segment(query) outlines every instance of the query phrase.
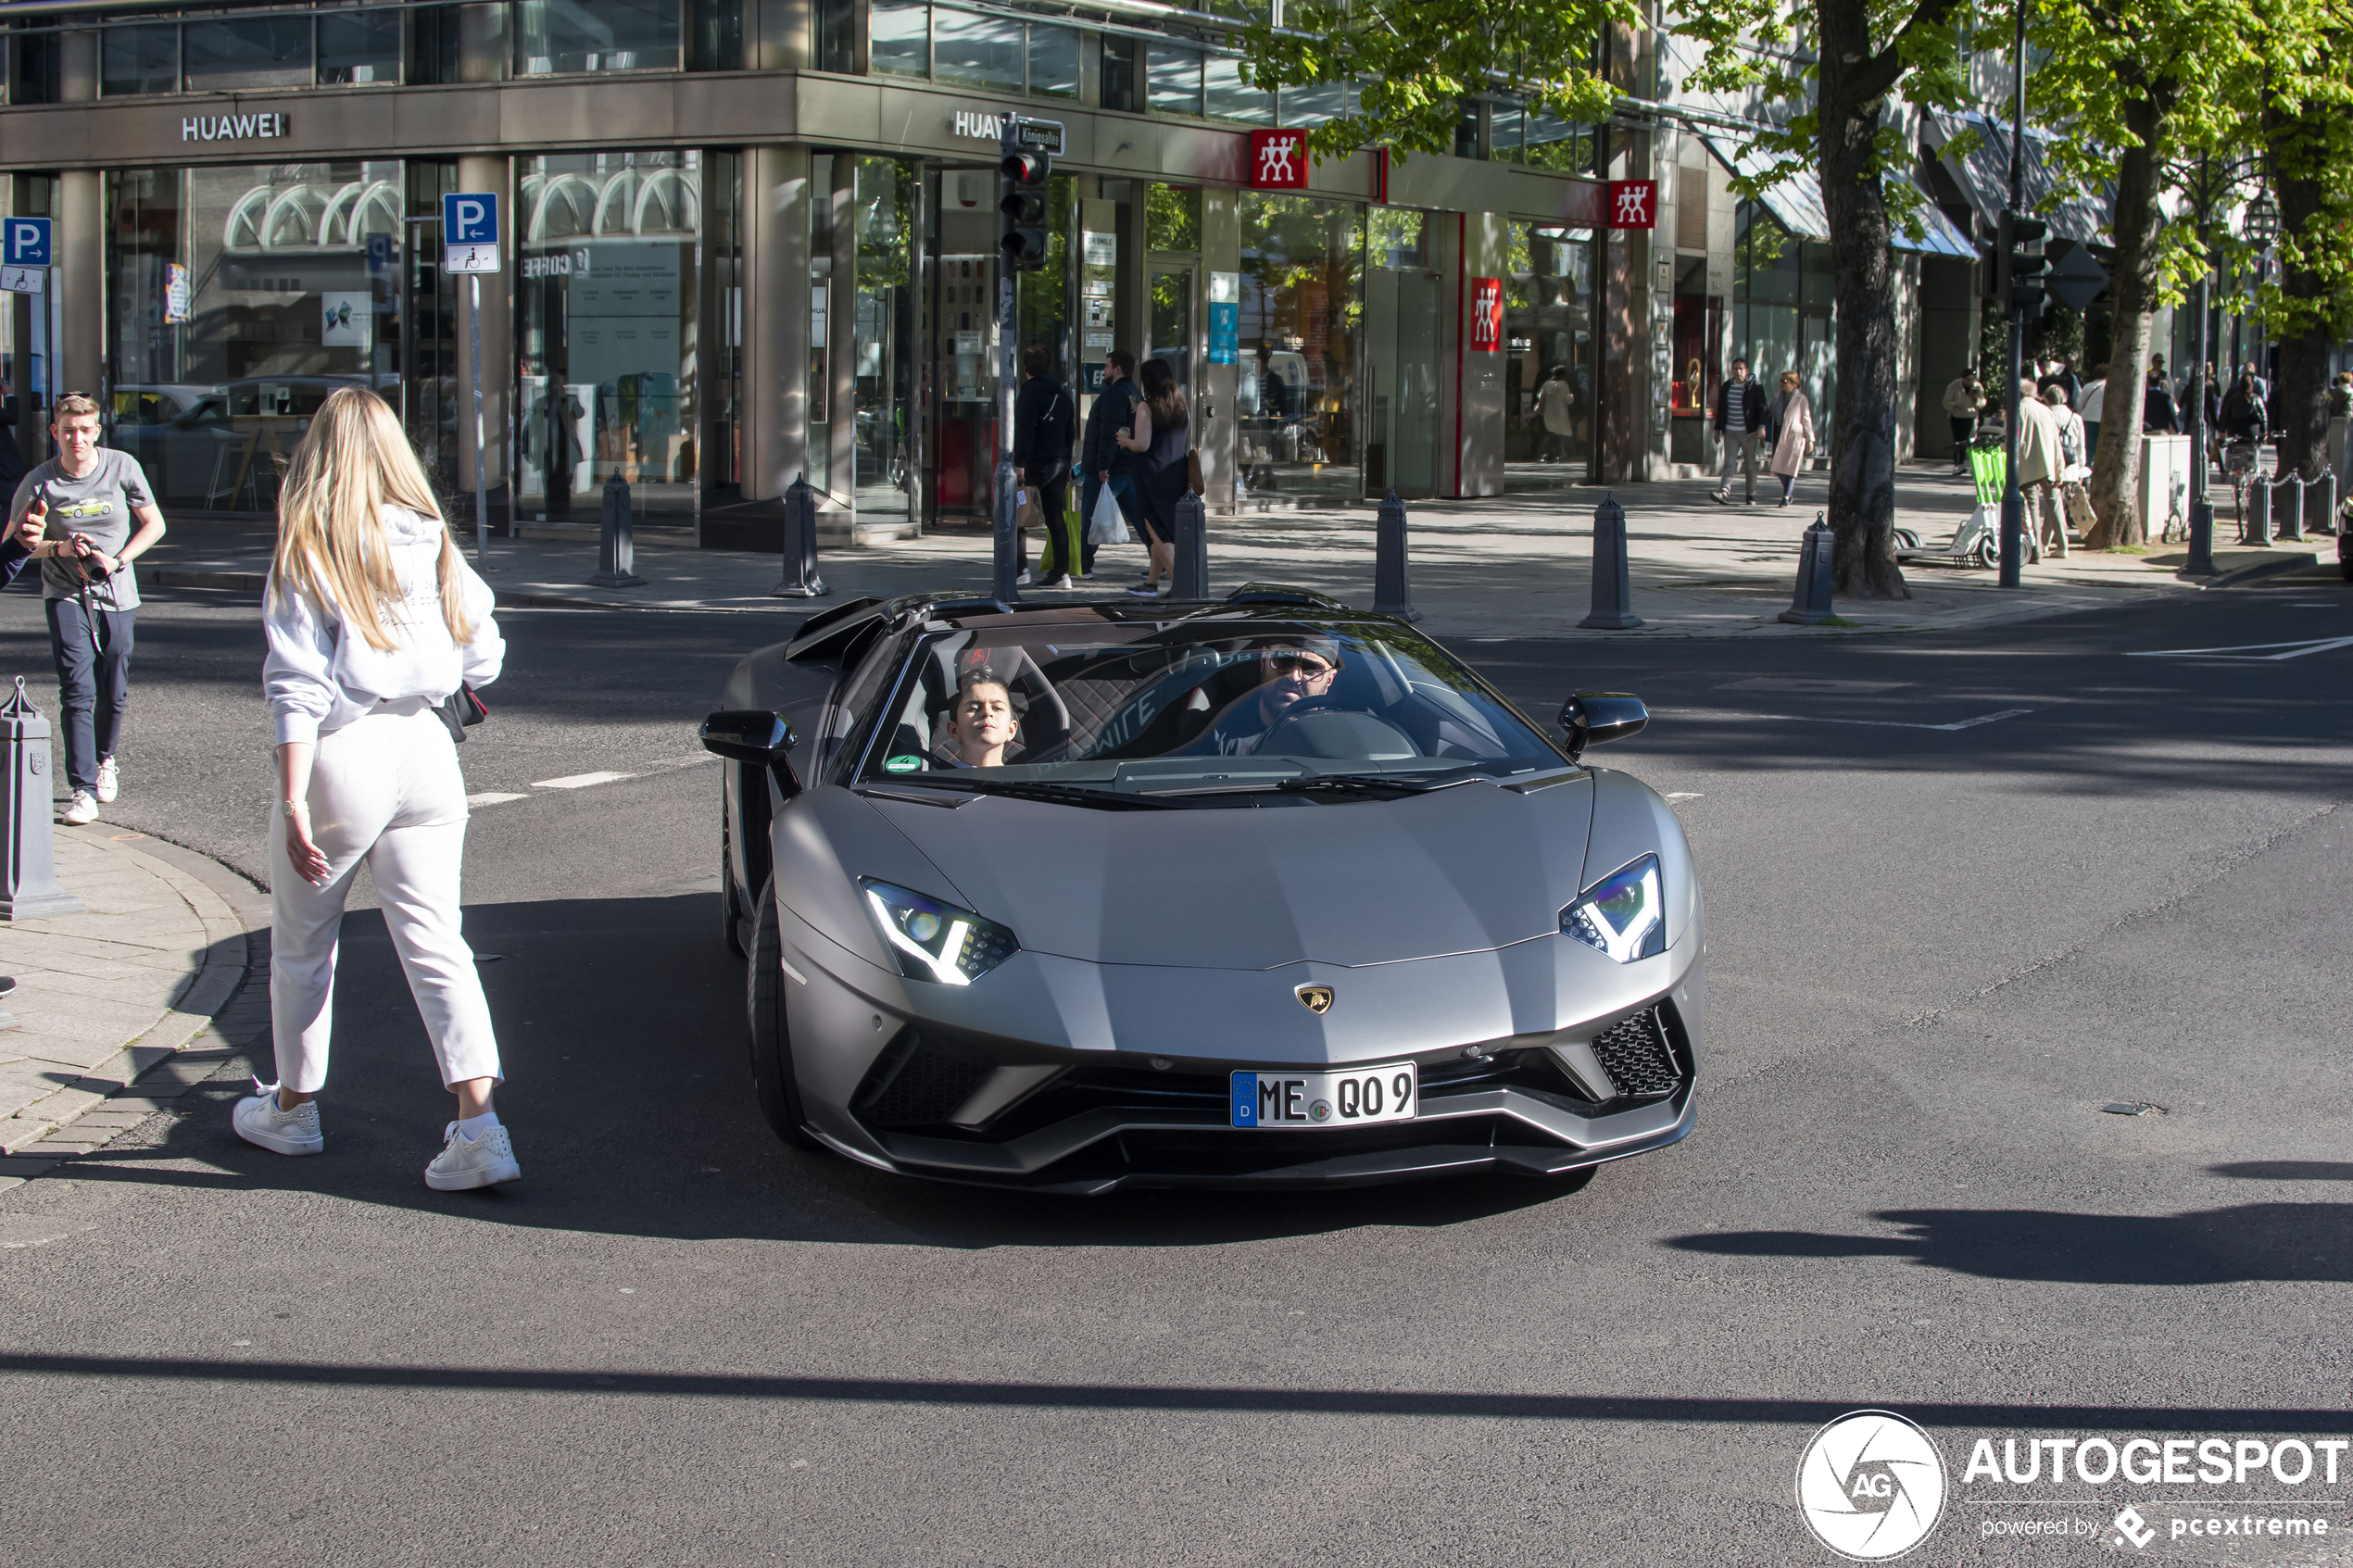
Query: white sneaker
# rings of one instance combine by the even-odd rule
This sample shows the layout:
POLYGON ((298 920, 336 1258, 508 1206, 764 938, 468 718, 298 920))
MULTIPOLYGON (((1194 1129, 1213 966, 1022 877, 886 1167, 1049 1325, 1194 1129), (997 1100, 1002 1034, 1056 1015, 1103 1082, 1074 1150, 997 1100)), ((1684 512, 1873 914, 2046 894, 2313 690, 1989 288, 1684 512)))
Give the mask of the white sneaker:
POLYGON ((316 1100, 307 1100, 291 1111, 279 1109, 278 1085, 265 1085, 255 1080, 256 1094, 240 1099, 233 1110, 233 1129, 245 1141, 286 1156, 313 1155, 322 1152, 323 1143, 316 1100))
POLYGON ((116 759, 109 757, 99 761, 94 791, 96 800, 102 805, 114 803, 120 794, 120 772, 116 759))
POLYGON ((58 820, 69 825, 87 825, 99 818, 99 804, 89 791, 76 790, 58 820))
POLYGON ((467 1190, 520 1179, 520 1166, 512 1153, 509 1135, 503 1124, 495 1125, 478 1139, 464 1136, 454 1121, 447 1126, 445 1149, 430 1162, 425 1172, 426 1185, 436 1191, 467 1190))
POLYGON ((1024 569, 1018 572, 1015 581, 1016 585, 1022 586, 1032 585, 1032 574, 1028 569, 1024 569))

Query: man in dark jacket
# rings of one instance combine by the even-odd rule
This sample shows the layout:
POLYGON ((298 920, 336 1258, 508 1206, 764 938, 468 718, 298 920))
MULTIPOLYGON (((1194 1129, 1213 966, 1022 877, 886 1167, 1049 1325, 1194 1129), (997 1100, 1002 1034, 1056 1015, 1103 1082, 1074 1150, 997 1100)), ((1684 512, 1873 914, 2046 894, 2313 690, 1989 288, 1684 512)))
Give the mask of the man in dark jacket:
POLYGON ((1723 462, 1719 483, 1712 497, 1720 503, 1730 505, 1730 490, 1736 466, 1744 473, 1747 503, 1754 504, 1755 498, 1756 441, 1766 423, 1767 401, 1762 386, 1749 377, 1748 362, 1743 358, 1733 360, 1730 378, 1720 384, 1712 423, 1722 445, 1723 462))
POLYGON ((2143 422, 2144 433, 2180 433, 2180 426, 2174 400, 2168 387, 2165 374, 2161 366, 2149 370, 2145 395, 2143 422))
POLYGON ((1033 490, 1043 517, 1044 539, 1036 580, 1044 587, 1068 587, 1074 555, 1066 517, 1071 443, 1076 421, 1073 399, 1052 370, 1051 354, 1044 345, 1031 344, 1022 350, 1024 383, 1016 398, 1013 457, 1017 483, 1033 490))
MULTIPOLYGON (((1106 357, 1105 383, 1087 419, 1081 448, 1080 467, 1083 477, 1081 512, 1083 539, 1092 521, 1100 494, 1108 487, 1132 532, 1139 528, 1139 499, 1135 485, 1133 458, 1117 445, 1115 433, 1132 430, 1140 393, 1134 381, 1135 357, 1129 350, 1114 349, 1106 357)), ((1091 578, 1098 546, 1089 539, 1082 548, 1082 576, 1091 578)))

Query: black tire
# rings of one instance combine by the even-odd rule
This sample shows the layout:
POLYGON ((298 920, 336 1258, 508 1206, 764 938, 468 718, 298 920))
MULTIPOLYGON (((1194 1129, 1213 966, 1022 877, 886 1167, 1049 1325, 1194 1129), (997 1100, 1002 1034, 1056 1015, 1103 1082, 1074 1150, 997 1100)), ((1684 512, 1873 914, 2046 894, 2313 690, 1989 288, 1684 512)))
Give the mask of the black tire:
POLYGON ((2341 557, 2339 563, 2342 575, 2347 582, 2353 582, 2353 557, 2341 557))
POLYGON ((786 1013, 778 914, 772 878, 761 896, 747 969, 747 1019, 750 1060, 757 1100, 763 1117, 779 1139, 795 1148, 812 1148, 820 1146, 805 1130, 806 1120, 793 1069, 786 1013))
POLYGON ((2000 563, 2000 547, 1997 541, 1990 533, 1980 540, 1977 549, 1980 563, 1985 568, 1998 570, 2000 563))
POLYGON ((724 939, 729 951, 740 959, 748 956, 742 932, 743 912, 740 893, 733 874, 732 834, 724 797, 723 792, 720 856, 722 878, 722 909, 724 939))

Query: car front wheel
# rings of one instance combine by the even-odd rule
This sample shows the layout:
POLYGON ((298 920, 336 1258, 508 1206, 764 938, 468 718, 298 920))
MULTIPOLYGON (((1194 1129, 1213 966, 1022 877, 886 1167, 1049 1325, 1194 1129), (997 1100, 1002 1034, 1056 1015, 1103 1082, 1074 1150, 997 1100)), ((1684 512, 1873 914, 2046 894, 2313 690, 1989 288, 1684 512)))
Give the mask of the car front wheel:
POLYGON ((786 1144, 799 1148, 818 1147, 805 1129, 805 1117, 793 1070, 784 991, 779 913, 772 877, 761 895, 747 970, 747 1019, 753 1081, 761 1111, 775 1135, 786 1144))

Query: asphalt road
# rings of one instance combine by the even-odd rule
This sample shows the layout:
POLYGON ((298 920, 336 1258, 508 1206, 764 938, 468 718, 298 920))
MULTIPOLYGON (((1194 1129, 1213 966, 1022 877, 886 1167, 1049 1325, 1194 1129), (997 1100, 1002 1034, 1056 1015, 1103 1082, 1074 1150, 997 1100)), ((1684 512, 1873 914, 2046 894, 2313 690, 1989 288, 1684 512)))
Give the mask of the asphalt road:
MULTIPOLYGON (((2353 635, 2353 593, 2322 586, 2233 593, 1959 636, 1463 647, 1533 713, 1581 686, 1640 692, 1655 723, 1603 759, 1674 796, 1706 876, 1713 985, 1698 1132, 1677 1148, 1607 1168, 1581 1193, 1502 1178, 1315 1196, 1139 1194, 1085 1202, 919 1185, 775 1144, 751 1106, 742 1060, 739 970, 716 932, 714 772, 693 759, 693 726, 736 653, 790 618, 545 611, 506 614, 510 669, 464 757, 476 809, 467 897, 511 1082, 499 1096, 527 1180, 493 1195, 432 1195, 418 1179, 448 1110, 377 917, 347 922, 326 1158, 286 1161, 233 1138, 222 1084, 88 1163, 0 1198, 0 1555, 42 1563, 1828 1563, 1793 1498, 1800 1451, 1828 1417, 1876 1405, 1920 1421, 1950 1467, 1943 1523, 1910 1562, 2353 1562, 2353 1456, 2335 1484, 2021 1485, 1963 1478, 1975 1438, 2086 1437, 2347 1435, 2353 1202, 2345 992, 2352 646, 2287 659, 2133 655, 2353 635), (2328 1520, 2325 1538, 2167 1537, 2183 1499, 2328 1520), (2108 1524, 2129 1500, 2160 1533, 2140 1552, 2108 1524), (2019 1523, 2079 1519, 2095 1535, 2017 1537, 2019 1523), (635 775, 566 790, 533 785, 598 771, 635 775)), ((257 870, 270 790, 253 603, 190 593, 144 609, 124 798, 109 818, 257 870)), ((0 597, 0 669, 46 670, 37 604, 0 597)))

